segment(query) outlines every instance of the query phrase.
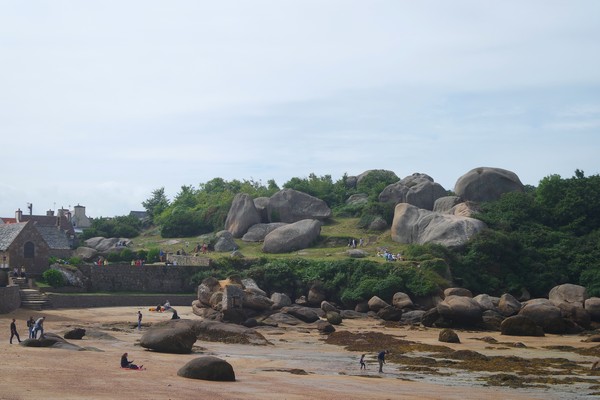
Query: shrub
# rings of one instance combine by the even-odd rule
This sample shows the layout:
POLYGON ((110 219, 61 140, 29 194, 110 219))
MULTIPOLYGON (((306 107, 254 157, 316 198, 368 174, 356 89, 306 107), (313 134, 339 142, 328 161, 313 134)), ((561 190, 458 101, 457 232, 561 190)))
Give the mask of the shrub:
POLYGON ((53 287, 59 287, 64 286, 65 281, 63 275, 59 270, 55 269, 47 269, 42 275, 42 277, 43 281, 53 287))

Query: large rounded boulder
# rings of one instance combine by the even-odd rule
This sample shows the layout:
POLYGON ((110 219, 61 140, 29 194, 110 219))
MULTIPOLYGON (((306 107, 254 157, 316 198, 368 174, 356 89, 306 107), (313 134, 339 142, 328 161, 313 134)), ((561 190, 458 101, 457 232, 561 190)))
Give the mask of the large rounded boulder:
POLYGON ((266 253, 286 253, 307 248, 319 237, 322 223, 318 220, 312 219, 306 219, 280 227, 269 233, 264 239, 262 250, 266 253))
POLYGON ((549 299, 554 305, 558 306, 562 303, 566 303, 574 305, 583 308, 585 301, 588 297, 586 288, 582 286, 573 284, 563 284, 554 287, 550 290, 549 295, 549 299))
POLYGON ((525 304, 518 314, 527 317, 533 321, 547 333, 551 333, 560 334, 565 332, 566 328, 565 322, 563 321, 560 308, 554 305, 548 299, 542 299, 542 301, 534 301, 539 299, 534 299, 525 304))
POLYGON ((217 357, 211 356, 203 356, 190 361, 178 370, 177 375, 185 378, 214 381, 235 381, 235 374, 232 366, 227 362, 217 357))
POLYGON ((482 202, 498 200, 502 194, 510 192, 522 192, 524 187, 516 173, 500 168, 480 167, 471 170, 457 180, 455 185, 454 192, 463 199, 469 201, 482 202))
POLYGON ((476 324, 482 321, 482 316, 483 310, 476 301, 472 298, 464 296, 459 296, 451 295, 447 297, 440 303, 436 307, 440 315, 445 319, 461 325, 469 325, 476 324))
POLYGON ((520 336, 532 336, 537 337, 544 336, 544 330, 528 317, 521 315, 516 315, 507 318, 503 320, 500 326, 501 335, 520 336))
POLYGON ((308 219, 326 220, 332 216, 332 211, 323 200, 317 198, 305 193, 291 189, 283 189, 270 197, 267 209, 269 222, 281 222, 292 223, 308 219))
POLYGON ((254 202, 250 195, 243 193, 238 193, 234 198, 225 222, 225 230, 229 231, 235 238, 240 238, 247 232, 250 227, 261 222, 261 217, 255 206, 254 202))
POLYGON ((228 230, 223 230, 216 233, 217 240, 213 247, 216 252, 230 252, 238 249, 238 247, 234 240, 233 236, 228 230))
POLYGON ((457 247, 466 244, 473 236, 477 234, 486 227, 485 223, 477 219, 446 214, 442 214, 422 209, 406 203, 401 203, 395 206, 394 216, 391 231, 392 240, 399 243, 412 244, 425 244, 429 243, 440 244, 449 247, 457 247))
POLYGON ((193 325, 184 320, 174 320, 168 324, 151 328, 143 334, 140 340, 140 345, 145 348, 159 352, 179 354, 186 354, 191 353, 194 344, 197 338, 193 325))

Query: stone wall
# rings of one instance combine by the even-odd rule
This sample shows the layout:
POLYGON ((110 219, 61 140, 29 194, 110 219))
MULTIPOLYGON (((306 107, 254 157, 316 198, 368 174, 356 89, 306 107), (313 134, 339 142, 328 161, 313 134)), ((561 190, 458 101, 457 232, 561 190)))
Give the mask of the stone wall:
MULTIPOLYGON (((198 297, 194 294, 180 295, 167 294, 169 295, 142 295, 112 294, 108 295, 96 294, 77 294, 47 293, 52 308, 84 308, 107 307, 121 307, 125 306, 140 307, 154 307, 160 304, 164 304, 168 299, 172 307, 191 307, 192 302, 198 297)), ((135 311, 132 311, 132 317, 135 321, 135 311)))
POLYGON ((133 266, 126 264, 110 264, 105 266, 87 265, 81 266, 80 269, 90 280, 89 292, 138 292, 161 293, 195 293, 197 288, 191 281, 192 276, 198 272, 206 269, 206 267, 175 265, 155 265, 133 266))
POLYGON ((20 294, 18 286, 7 286, 5 287, 0 287, 0 314, 5 314, 13 311, 19 308, 21 304, 20 294))
POLYGON ((194 255, 180 255, 168 253, 166 257, 167 262, 175 264, 179 266, 198 266, 209 267, 211 264, 211 258, 194 255))

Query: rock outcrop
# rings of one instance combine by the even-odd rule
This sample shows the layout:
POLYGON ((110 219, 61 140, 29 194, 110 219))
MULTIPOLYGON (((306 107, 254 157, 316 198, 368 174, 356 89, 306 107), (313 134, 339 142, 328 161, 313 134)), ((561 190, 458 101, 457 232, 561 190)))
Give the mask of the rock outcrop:
POLYGON ((398 182, 387 186, 379 195, 379 202, 407 203, 427 210, 433 210, 434 204, 436 200, 447 195, 447 191, 439 184, 435 182, 430 176, 420 173, 416 173, 402 179, 398 182))
POLYGON ((267 208, 268 222, 279 222, 294 223, 302 220, 311 219, 324 220, 332 217, 332 211, 323 200, 317 198, 302 192, 291 189, 283 189, 270 197, 267 208))
POLYGON ((252 226, 261 222, 261 217, 255 206, 254 202, 250 195, 243 193, 238 193, 234 198, 225 222, 225 230, 229 231, 235 238, 241 238, 248 230, 252 226))
POLYGON ((278 222, 276 223, 262 223, 256 224, 249 228, 247 232, 242 236, 242 240, 246 242, 263 242, 267 234, 280 227, 287 225, 286 223, 278 222))
POLYGON ((455 185, 454 192, 463 199, 478 202, 482 202, 498 200, 502 194, 510 192, 522 192, 524 187, 517 175, 510 171, 500 168, 480 167, 471 170, 457 180, 455 185))
POLYGON ((477 219, 437 213, 419 208, 406 203, 401 203, 395 206, 394 217, 391 232, 392 239, 396 242, 410 244, 422 244, 431 243, 440 244, 449 247, 457 247, 466 244, 473 236, 477 234, 486 227, 485 223, 477 219))
POLYGON ((317 239, 320 234, 322 224, 319 220, 311 219, 306 219, 277 228, 265 236, 263 244, 262 251, 268 253, 286 253, 307 248, 317 239))

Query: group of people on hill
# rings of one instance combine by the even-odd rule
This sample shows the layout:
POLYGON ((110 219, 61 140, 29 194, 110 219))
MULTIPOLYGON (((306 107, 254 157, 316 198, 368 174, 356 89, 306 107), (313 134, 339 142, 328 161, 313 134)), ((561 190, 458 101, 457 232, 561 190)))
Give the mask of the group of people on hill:
POLYGON ((383 249, 378 250, 377 255, 378 257, 382 257, 387 261, 403 261, 402 254, 399 252, 396 254, 391 253, 387 248, 383 248, 383 249))
MULTIPOLYGON (((33 316, 29 316, 31 317, 27 321, 27 325, 30 339, 37 339, 38 333, 40 333, 40 339, 44 338, 44 325, 45 317, 39 317, 38 319, 34 320, 33 316)), ((10 337, 9 342, 11 345, 15 336, 20 344, 21 340, 16 325, 16 319, 13 318, 10 327, 10 337)))

